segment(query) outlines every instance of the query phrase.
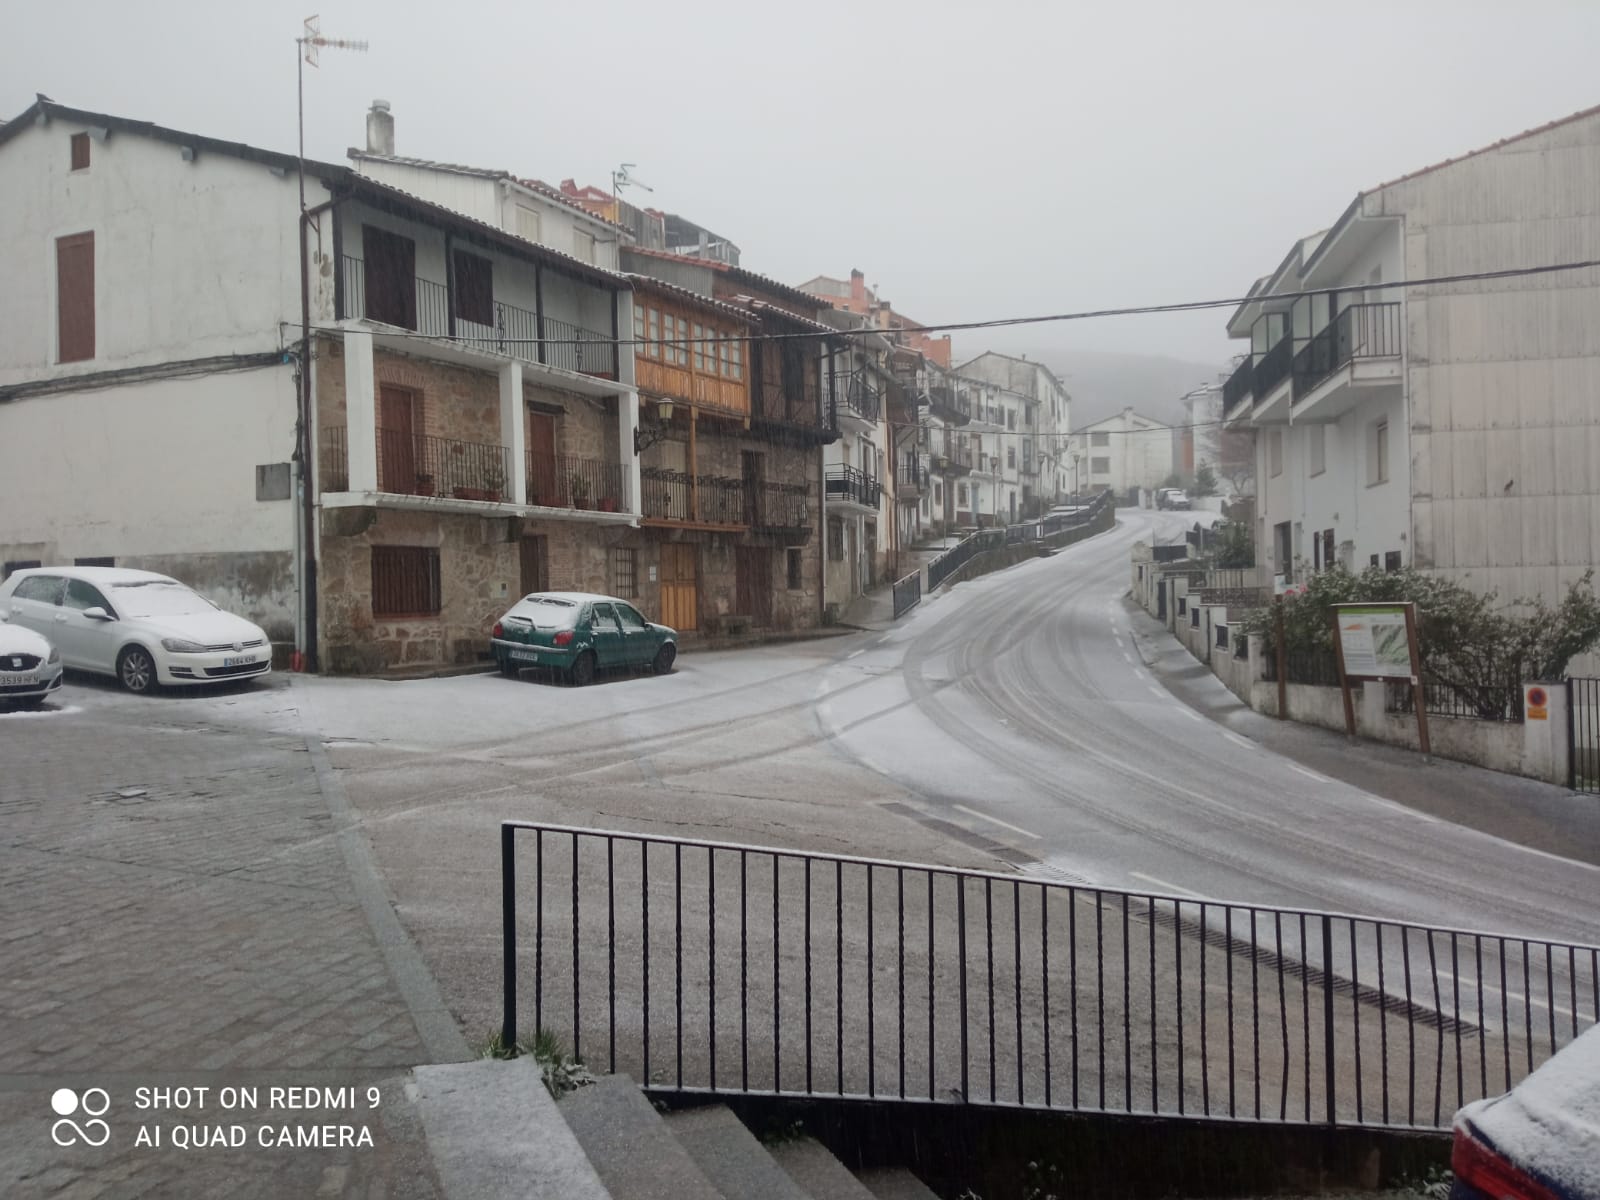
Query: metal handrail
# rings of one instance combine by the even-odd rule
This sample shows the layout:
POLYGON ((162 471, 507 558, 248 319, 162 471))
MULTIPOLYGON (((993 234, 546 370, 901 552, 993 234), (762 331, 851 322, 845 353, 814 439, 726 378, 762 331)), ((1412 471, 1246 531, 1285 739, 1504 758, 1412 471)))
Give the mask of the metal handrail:
POLYGON ((1280 1123, 1439 1129, 1465 1100, 1507 1089, 1595 1021, 1600 1005, 1600 947, 1301 908, 1279 907, 847 855, 510 820, 501 824, 503 1042, 514 1045, 519 1025, 519 898, 533 893, 533 1027, 554 1033, 588 1061, 633 1074, 658 1090, 939 1102, 1280 1123), (534 840, 532 885, 518 890, 517 835, 534 840))

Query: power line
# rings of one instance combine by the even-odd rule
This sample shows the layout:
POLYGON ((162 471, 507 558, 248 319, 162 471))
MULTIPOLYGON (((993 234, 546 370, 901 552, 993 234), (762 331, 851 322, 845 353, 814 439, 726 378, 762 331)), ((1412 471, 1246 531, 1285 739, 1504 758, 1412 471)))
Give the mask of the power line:
MULTIPOLYGON (((1341 289, 1311 289, 1158 304, 1080 310, 1041 315, 919 325, 910 328, 890 329, 868 326, 853 329, 768 332, 714 337, 638 338, 504 338, 496 336, 468 340, 492 341, 498 345, 569 345, 608 346, 669 345, 685 346, 729 342, 816 340, 864 336, 891 337, 897 334, 967 331, 1124 316, 1136 316, 1235 308, 1251 302, 1281 302, 1326 295, 1338 291, 1387 291, 1399 288, 1416 288, 1539 276, 1554 273, 1600 268, 1600 258, 1537 266, 1436 276, 1341 289)), ((386 336, 432 341, 457 341, 448 335, 405 331, 385 332, 386 336)))

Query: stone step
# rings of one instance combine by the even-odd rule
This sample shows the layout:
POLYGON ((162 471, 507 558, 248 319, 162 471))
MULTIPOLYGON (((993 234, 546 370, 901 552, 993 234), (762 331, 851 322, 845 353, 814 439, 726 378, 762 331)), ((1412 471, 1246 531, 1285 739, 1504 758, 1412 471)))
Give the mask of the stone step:
POLYGON ((809 1137, 769 1146, 771 1156, 793 1181, 813 1200, 873 1200, 873 1194, 822 1144, 809 1137))
POLYGON ((666 1118, 666 1125, 709 1180, 729 1200, 814 1200, 780 1167, 767 1150, 733 1112, 722 1104, 674 1112, 666 1118))
POLYGON ((879 1168, 858 1173, 857 1178, 876 1200, 939 1200, 937 1194, 909 1170, 902 1168, 879 1168))
POLYGON ((412 1079, 430 1153, 447 1200, 476 1200, 480 1197, 515 1195, 533 1200, 611 1200, 611 1196, 544 1085, 538 1065, 530 1057, 506 1061, 491 1059, 417 1067, 412 1079))
POLYGON ((556 1106, 613 1200, 743 1200, 723 1194, 705 1175, 637 1085, 626 1076, 613 1074, 565 1095, 556 1106))

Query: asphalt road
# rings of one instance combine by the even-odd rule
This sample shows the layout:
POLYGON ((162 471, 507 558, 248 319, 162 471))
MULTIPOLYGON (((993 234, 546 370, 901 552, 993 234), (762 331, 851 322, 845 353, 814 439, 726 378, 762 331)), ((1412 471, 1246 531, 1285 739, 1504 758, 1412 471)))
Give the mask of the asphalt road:
POLYGON ((1103 886, 1378 915, 1393 919, 1589 942, 1600 940, 1600 916, 1593 904, 1600 878, 1595 868, 1485 835, 1329 779, 1222 727, 1177 700, 1143 665, 1125 604, 1131 546, 1139 539, 1174 540, 1192 516, 1123 510, 1114 531, 1056 555, 963 585, 825 671, 818 716, 844 752, 915 794, 921 803, 954 823, 980 829, 1037 857, 1051 870, 1103 886))

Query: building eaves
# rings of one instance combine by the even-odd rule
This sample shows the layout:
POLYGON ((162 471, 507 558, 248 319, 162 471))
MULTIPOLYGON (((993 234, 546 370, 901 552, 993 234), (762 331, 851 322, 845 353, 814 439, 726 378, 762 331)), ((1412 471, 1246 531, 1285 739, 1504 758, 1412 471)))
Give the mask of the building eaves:
POLYGON ((1070 432, 1072 437, 1130 417, 1136 418, 1158 428, 1170 431, 1174 426, 1131 410, 1126 410, 1084 425, 1070 432))
POLYGON ((719 261, 637 246, 628 246, 627 251, 631 254, 703 267, 782 297, 794 303, 819 311, 830 307, 824 298, 798 289, 751 270, 719 261))
POLYGON ((619 230, 621 226, 587 209, 555 188, 539 180, 519 177, 510 171, 475 167, 466 165, 413 157, 381 154, 351 148, 346 152, 351 159, 394 164, 510 183, 567 208, 589 220, 610 229, 619 230))
MULTIPOLYGON (((9 122, 0 124, 0 146, 35 124, 41 117, 47 120, 61 119, 116 132, 131 133, 203 153, 220 154, 288 171, 297 171, 300 161, 296 156, 164 127, 157 124, 59 104, 41 95, 34 104, 9 122)), ((345 166, 308 159, 304 162, 307 173, 317 178, 336 179, 351 173, 345 166)))
POLYGON ((537 242, 531 241, 390 184, 347 170, 339 188, 345 194, 364 199, 376 199, 405 206, 472 235, 484 242, 519 256, 540 261, 568 274, 610 287, 624 289, 631 286, 629 277, 594 265, 537 242))
POLYGON ((758 300, 750 299, 748 305, 749 309, 765 321, 770 318, 793 326, 800 330, 827 335, 829 339, 842 344, 847 339, 840 331, 826 324, 795 314, 787 309, 758 300))
POLYGON ((1358 196, 1358 200, 1365 196, 1480 155, 1494 151, 1524 139, 1542 134, 1571 123, 1600 114, 1600 105, 1596 105, 1501 139, 1493 143, 1412 171, 1369 188, 1358 196))
POLYGON ((622 278, 633 287, 634 291, 654 294, 748 324, 755 324, 756 316, 745 309, 716 300, 675 284, 646 275, 634 273, 625 273, 622 278))

